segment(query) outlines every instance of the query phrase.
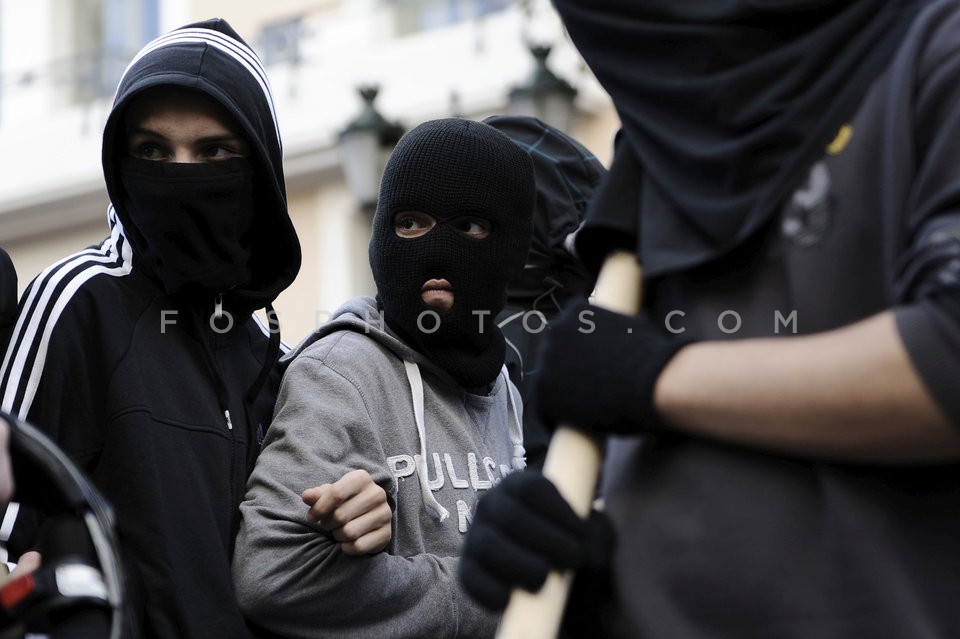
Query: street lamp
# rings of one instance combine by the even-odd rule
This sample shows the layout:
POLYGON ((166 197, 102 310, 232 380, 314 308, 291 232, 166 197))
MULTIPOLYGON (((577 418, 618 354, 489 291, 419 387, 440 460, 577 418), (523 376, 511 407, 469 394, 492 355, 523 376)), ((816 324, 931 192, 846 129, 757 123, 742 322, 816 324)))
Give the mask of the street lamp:
POLYGON ((524 84, 513 88, 509 93, 509 113, 513 115, 528 115, 533 116, 562 131, 569 131, 574 117, 574 100, 578 91, 566 81, 554 74, 546 65, 546 60, 551 51, 551 47, 544 45, 533 45, 528 48, 535 60, 535 68, 528 81, 524 84))
POLYGON ((364 104, 360 114, 341 131, 338 138, 342 167, 347 184, 362 209, 370 214, 375 210, 381 175, 389 154, 405 131, 401 125, 389 122, 377 111, 373 104, 380 89, 374 84, 357 88, 364 104))

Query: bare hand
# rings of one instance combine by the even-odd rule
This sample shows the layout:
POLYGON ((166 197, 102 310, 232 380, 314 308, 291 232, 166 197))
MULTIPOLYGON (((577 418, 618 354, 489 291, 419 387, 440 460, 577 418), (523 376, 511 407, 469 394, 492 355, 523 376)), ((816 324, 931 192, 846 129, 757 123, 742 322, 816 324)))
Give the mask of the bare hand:
POLYGON ((21 555, 14 569, 10 574, 10 580, 33 572, 39 568, 41 564, 41 553, 34 551, 27 551, 21 555))
POLYGON ((305 490, 302 494, 302 501, 310 507, 306 516, 308 523, 319 524, 320 529, 332 534, 333 538, 341 544, 342 551, 349 555, 374 554, 385 549, 392 536, 392 512, 387 502, 386 493, 365 470, 355 470, 345 474, 342 478, 331 484, 325 484, 305 490))

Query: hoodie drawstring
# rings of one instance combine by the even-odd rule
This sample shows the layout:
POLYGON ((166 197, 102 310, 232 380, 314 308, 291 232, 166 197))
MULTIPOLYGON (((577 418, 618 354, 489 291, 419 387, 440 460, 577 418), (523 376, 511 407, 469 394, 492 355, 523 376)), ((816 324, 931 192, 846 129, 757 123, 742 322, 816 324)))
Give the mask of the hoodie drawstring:
MULTIPOLYGON (((449 517, 449 511, 438 502, 429 486, 424 412, 424 393, 421 373, 417 364, 405 360, 404 365, 411 391, 420 448, 419 458, 416 463, 422 499, 429 512, 441 522, 449 517)), ((522 426, 517 405, 518 401, 513 392, 505 364, 501 370, 508 395, 508 411, 510 415, 509 437, 513 448, 512 453, 511 466, 514 471, 522 470, 526 465, 522 426)))
POLYGON ((414 409, 414 413, 420 445, 420 453, 417 465, 421 495, 424 503, 430 512, 442 522, 449 517, 449 512, 437 501, 428 485, 427 466, 426 462, 427 458, 424 413, 424 394, 421 374, 418 365, 405 359, 404 364, 408 381, 410 385, 414 409))
POLYGON ((513 447, 513 455, 511 461, 511 467, 515 470, 521 470, 526 467, 525 448, 523 442, 523 433, 521 420, 517 407, 519 400, 514 396, 513 387, 510 383, 507 367, 504 365, 501 371, 508 394, 508 407, 511 419, 509 435, 511 443, 513 447))

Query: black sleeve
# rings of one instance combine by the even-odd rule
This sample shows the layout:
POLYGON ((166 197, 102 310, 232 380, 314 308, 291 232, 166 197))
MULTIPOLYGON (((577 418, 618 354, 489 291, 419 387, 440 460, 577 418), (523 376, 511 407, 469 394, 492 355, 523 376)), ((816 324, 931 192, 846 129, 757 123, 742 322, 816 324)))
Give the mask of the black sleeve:
POLYGON ((6 251, 0 248, 0 353, 5 351, 16 320, 18 299, 17 293, 18 279, 14 264, 6 251))
POLYGON ((905 241, 895 268, 894 309, 898 330, 915 368, 938 405, 953 425, 960 428, 960 393, 956 392, 960 371, 960 145, 955 143, 960 135, 960 49, 957 38, 960 27, 960 14, 955 13, 934 28, 918 57, 915 93, 913 99, 913 149, 904 148, 900 162, 914 161, 915 169, 913 173, 904 230, 905 241))
MULTIPOLYGON (((62 308, 56 309, 56 299, 52 297, 45 304, 29 305, 35 282, 25 292, 20 304, 21 326, 11 337, 10 353, 2 372, 0 394, 3 398, 3 410, 20 417, 44 433, 84 471, 89 472, 95 463, 102 445, 105 422, 104 403, 112 365, 105 360, 102 331, 97 329, 100 310, 85 293, 75 294, 62 308)), ((26 503, 22 503, 7 548, 12 559, 34 547, 42 518, 27 494, 26 503)), ((13 496, 19 504, 22 490, 13 496)))

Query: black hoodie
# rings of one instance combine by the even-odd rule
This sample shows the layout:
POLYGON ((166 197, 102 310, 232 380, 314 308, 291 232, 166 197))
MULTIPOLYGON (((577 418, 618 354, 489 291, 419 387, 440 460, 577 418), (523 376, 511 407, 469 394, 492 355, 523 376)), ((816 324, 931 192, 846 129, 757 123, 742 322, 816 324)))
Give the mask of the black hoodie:
MULTIPOLYGON (((102 159, 107 189, 113 203, 108 214, 111 234, 101 245, 76 253, 42 271, 21 298, 19 318, 2 371, 3 408, 39 426, 80 464, 115 507, 121 537, 134 577, 130 584, 145 636, 178 638, 243 637, 248 635, 233 595, 230 565, 238 508, 263 430, 271 417, 275 389, 268 379, 279 350, 279 332, 268 330, 251 311, 266 307, 292 282, 300 266, 300 247, 286 207, 280 140, 269 87, 258 58, 224 20, 211 20, 177 29, 146 45, 123 74, 104 133, 102 159), (124 151, 123 114, 132 96, 160 84, 197 89, 216 99, 236 120, 250 148, 255 200, 250 283, 223 294, 221 303, 230 316, 212 325, 215 293, 168 296, 137 252, 144 242, 125 207, 118 166, 124 151)), ((23 515, 9 546, 14 555, 34 543, 23 515)))

